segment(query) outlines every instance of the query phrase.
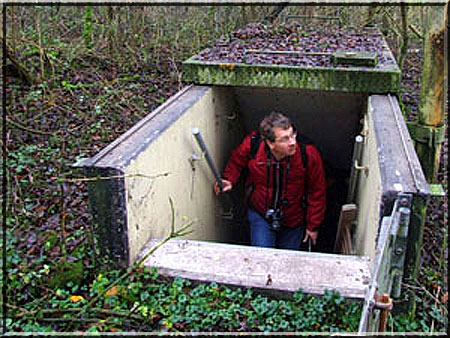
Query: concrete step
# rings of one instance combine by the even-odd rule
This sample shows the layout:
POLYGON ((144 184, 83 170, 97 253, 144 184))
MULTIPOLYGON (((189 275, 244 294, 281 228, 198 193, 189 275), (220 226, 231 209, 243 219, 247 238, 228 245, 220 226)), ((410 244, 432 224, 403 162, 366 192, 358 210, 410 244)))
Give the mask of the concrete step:
MULTIPOLYGON (((145 260, 144 265, 158 268, 160 273, 172 277, 177 276, 201 282, 215 282, 224 284, 285 293, 292 293, 301 289, 307 293, 322 295, 325 290, 337 290, 343 297, 363 299, 371 279, 369 258, 365 257, 318 253, 255 247, 239 245, 190 240, 172 239, 157 250, 145 260)), ((148 242, 140 254, 138 260, 145 256, 160 240, 155 239, 148 242)))

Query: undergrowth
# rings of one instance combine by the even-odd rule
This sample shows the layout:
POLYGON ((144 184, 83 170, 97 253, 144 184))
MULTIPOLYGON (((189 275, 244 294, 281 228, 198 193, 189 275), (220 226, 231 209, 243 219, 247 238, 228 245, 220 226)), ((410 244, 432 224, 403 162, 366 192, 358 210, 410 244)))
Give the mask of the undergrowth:
MULTIPOLYGON (((111 282, 119 277, 121 271, 115 270, 99 273, 95 277, 89 284, 77 284, 70 282, 48 294, 44 305, 37 294, 29 294, 26 300, 23 292, 18 292, 14 277, 9 276, 8 290, 10 301, 17 305, 10 307, 7 323, 8 330, 18 332, 38 331, 43 332, 59 331, 64 332, 79 331, 98 332, 133 331, 228 332, 232 331, 253 332, 352 332, 357 331, 361 309, 361 303, 343 298, 337 292, 326 291, 323 297, 316 297, 299 291, 294 293, 291 299, 275 299, 249 289, 233 288, 213 283, 196 283, 178 277, 172 280, 160 275, 155 268, 134 268, 127 268, 128 277, 126 281, 111 288, 107 288, 111 282), (98 301, 82 315, 79 316, 89 300, 100 295, 98 301)), ((41 277, 46 271, 41 271, 34 277, 41 277)))
MULTIPOLYGON (((169 280, 154 270, 130 268, 128 278, 109 290, 108 285, 125 272, 120 270, 97 272, 93 259, 92 220, 87 207, 87 188, 85 182, 68 183, 63 181, 80 175, 70 166, 82 158, 91 157, 130 128, 181 88, 181 62, 229 31, 250 20, 257 21, 266 15, 259 7, 235 6, 231 8, 199 7, 138 7, 104 6, 94 7, 92 39, 88 46, 83 46, 82 27, 84 11, 82 6, 9 6, 7 15, 21 20, 7 20, 7 40, 24 68, 37 79, 28 86, 13 75, 5 75, 7 121, 6 130, 8 208, 6 214, 6 249, 6 299, 1 299, 7 306, 7 330, 16 332, 125 331, 285 331, 308 332, 357 331, 361 304, 351 302, 330 291, 320 299, 298 292, 289 300, 274 299, 249 289, 230 288, 215 284, 197 284, 181 279, 169 280), (85 306, 98 296, 98 301, 85 313, 81 313, 85 306)), ((447 288, 443 278, 447 271, 445 263, 447 248, 445 239, 438 254, 439 268, 422 269, 421 280, 410 287, 418 301, 416 315, 392 313, 388 321, 388 332, 444 332, 447 327, 447 288)), ((415 104, 415 86, 408 97, 415 104)), ((437 243, 444 236, 436 236, 437 243)), ((414 74, 416 81, 420 74, 414 74)))

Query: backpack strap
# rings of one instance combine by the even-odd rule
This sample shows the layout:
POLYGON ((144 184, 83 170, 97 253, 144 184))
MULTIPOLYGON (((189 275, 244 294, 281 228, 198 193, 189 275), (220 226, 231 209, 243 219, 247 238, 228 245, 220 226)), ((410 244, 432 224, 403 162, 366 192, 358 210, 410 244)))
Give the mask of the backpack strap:
POLYGON ((304 143, 300 143, 299 142, 301 155, 303 166, 304 169, 307 169, 308 165, 308 158, 306 150, 306 145, 304 143))
POLYGON ((249 159, 254 159, 259 148, 260 144, 262 140, 261 134, 258 132, 257 132, 251 136, 250 147, 250 152, 249 159))
MULTIPOLYGON (((302 157, 303 167, 305 169, 304 186, 304 193, 302 197, 301 198, 301 204, 304 210, 307 210, 308 203, 307 202, 308 179, 307 171, 308 161, 308 157, 306 151, 306 146, 304 143, 300 143, 301 157, 302 157)), ((306 214, 305 216, 305 223, 306 221, 306 214)))

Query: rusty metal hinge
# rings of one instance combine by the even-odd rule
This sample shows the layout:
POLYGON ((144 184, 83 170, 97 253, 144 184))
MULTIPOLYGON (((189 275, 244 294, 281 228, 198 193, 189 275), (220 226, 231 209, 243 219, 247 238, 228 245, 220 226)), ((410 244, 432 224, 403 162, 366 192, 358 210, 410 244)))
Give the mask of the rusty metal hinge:
POLYGON ((375 294, 374 297, 374 309, 376 309, 380 310, 379 320, 378 325, 378 332, 385 332, 386 330, 387 318, 388 314, 392 311, 393 307, 393 301, 389 294, 375 294))

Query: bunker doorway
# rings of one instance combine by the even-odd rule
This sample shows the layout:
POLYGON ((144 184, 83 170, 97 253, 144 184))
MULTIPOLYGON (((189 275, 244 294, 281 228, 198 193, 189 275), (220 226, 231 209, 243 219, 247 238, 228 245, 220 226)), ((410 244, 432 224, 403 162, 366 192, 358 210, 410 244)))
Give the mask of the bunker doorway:
MULTIPOLYGON (((390 96, 288 89, 235 87, 227 86, 189 86, 175 95, 94 157, 81 163, 89 177, 115 177, 114 179, 93 181, 89 188, 90 199, 98 243, 103 255, 122 265, 129 265, 145 255, 151 247, 167 235, 174 216, 176 228, 189 221, 193 222, 193 233, 158 250, 146 263, 158 267, 169 274, 256 287, 289 290, 301 288, 320 294, 327 288, 333 288, 350 297, 364 298, 377 252, 380 231, 383 217, 391 214, 398 194, 407 193, 416 196, 425 195, 427 187, 395 97, 390 96), (335 182, 335 196, 329 190, 331 206, 327 220, 337 228, 342 218, 342 211, 349 188, 352 167, 360 168, 353 201, 357 208, 350 237, 353 247, 353 255, 344 255, 330 252, 332 244, 322 244, 326 248, 321 252, 290 252, 286 250, 276 251, 244 245, 246 238, 236 231, 242 224, 229 225, 222 217, 224 203, 217 198, 212 189, 214 178, 192 134, 192 128, 199 128, 217 167, 222 169, 234 148, 250 130, 254 130, 263 116, 273 109, 288 114, 304 135, 314 140, 335 182), (364 138, 360 160, 354 161, 354 143, 357 135, 364 138), (321 281, 301 278, 303 274, 294 267, 309 266, 309 275, 319 276, 321 281), (267 274, 282 276, 271 284, 267 284, 267 274), (227 278, 236 270, 247 276, 236 279, 227 278), (347 287, 339 287, 336 281, 338 275, 347 287), (174 201, 174 215, 170 211, 169 198, 174 201), (213 271, 220 265, 228 274, 213 271), (288 287, 282 280, 290 280, 288 287)), ((328 239, 332 243, 335 236, 335 229, 328 239)))
MULTIPOLYGON (((367 96, 363 94, 357 94, 266 88, 234 87, 215 87, 216 92, 227 92, 231 95, 232 111, 218 119, 217 125, 223 124, 230 135, 225 137, 225 142, 229 147, 223 151, 217 161, 221 170, 228 159, 232 148, 230 145, 235 146, 250 132, 258 129, 258 124, 265 115, 272 111, 279 111, 289 116, 299 132, 311 140, 321 152, 326 173, 327 185, 327 205, 325 218, 320 228, 320 236, 314 251, 333 253, 334 249, 338 222, 342 207, 347 202, 347 198, 354 139, 363 128, 361 123, 367 103, 367 96)), ((246 215, 246 207, 244 199, 243 179, 241 178, 237 189, 229 193, 235 216, 233 220, 227 219, 223 222, 231 229, 230 243, 249 244, 249 232, 246 215)), ((219 202, 222 206, 222 214, 231 202, 227 198, 219 197, 219 202)), ((215 141, 205 136, 205 143, 214 145, 215 141)))

